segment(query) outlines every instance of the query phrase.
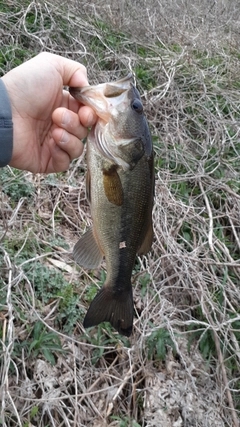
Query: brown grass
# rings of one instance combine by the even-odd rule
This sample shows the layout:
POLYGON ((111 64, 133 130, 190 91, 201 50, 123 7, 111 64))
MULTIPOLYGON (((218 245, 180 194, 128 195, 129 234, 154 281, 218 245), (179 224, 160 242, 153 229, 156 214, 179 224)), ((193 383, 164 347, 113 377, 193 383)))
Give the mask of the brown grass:
POLYGON ((0 240, 1 258, 0 331, 2 349, 0 356, 0 425, 11 426, 113 426, 176 427, 237 426, 240 408, 240 342, 239 284, 240 280, 240 234, 239 87, 240 73, 238 48, 239 32, 239 2, 179 1, 97 1, 93 2, 16 2, 0 3, 0 36, 1 55, 0 70, 4 73, 20 62, 43 50, 65 55, 87 64, 90 84, 112 80, 131 71, 135 72, 153 137, 156 155, 156 191, 154 213, 155 238, 151 253, 137 262, 133 278, 136 315, 131 340, 123 339, 105 325, 85 333, 81 323, 91 297, 88 291, 102 284, 101 271, 87 272, 75 266, 71 258, 71 251, 74 243, 91 222, 89 208, 85 199, 84 181, 85 159, 74 161, 68 172, 51 177, 35 176, 7 168, 2 173, 0 240), (77 316, 74 326, 66 331, 67 318, 58 319, 65 296, 53 292, 58 276, 49 277, 49 297, 40 294, 39 287, 46 267, 61 274, 65 281, 73 284, 72 291, 77 298, 73 311, 77 316), (55 331, 65 352, 54 351, 56 364, 52 367, 40 350, 36 355, 29 353, 34 325, 40 320, 46 327, 46 334, 55 331), (160 359, 156 345, 150 346, 159 330, 167 332, 167 339, 162 345, 166 354, 160 359), (34 193, 28 197, 22 190, 30 185, 34 193), (12 198, 13 185, 17 185, 19 197, 12 198))

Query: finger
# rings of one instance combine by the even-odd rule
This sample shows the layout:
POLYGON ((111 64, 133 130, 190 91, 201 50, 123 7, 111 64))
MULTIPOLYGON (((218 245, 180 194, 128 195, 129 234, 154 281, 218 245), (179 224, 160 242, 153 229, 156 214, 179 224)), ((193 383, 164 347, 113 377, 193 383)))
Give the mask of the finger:
POLYGON ((98 117, 94 110, 91 107, 83 105, 77 100, 70 95, 68 91, 63 91, 62 105, 60 106, 67 108, 72 111, 74 112, 78 112, 79 117, 81 122, 85 127, 89 127, 93 126, 96 122, 98 117))
POLYGON ((59 108, 55 110, 54 111, 52 115, 53 122, 56 126, 61 128, 74 135, 80 139, 84 138, 86 135, 87 130, 86 129, 80 122, 78 114, 71 111, 65 108, 59 108))
POLYGON ((58 108, 53 112, 52 117, 54 124, 64 129, 68 132, 71 133, 81 139, 85 137, 87 132, 86 128, 92 126, 96 121, 97 117, 93 110, 89 107, 82 106, 79 110, 78 114, 74 113, 74 112, 62 107, 58 108))
POLYGON ((54 128, 52 132, 52 136, 54 140, 57 145, 61 150, 66 152, 71 161, 72 160, 78 157, 82 154, 84 146, 81 140, 77 137, 69 133, 61 128, 54 128))
POLYGON ((97 117, 96 113, 89 107, 87 106, 83 106, 79 109, 78 113, 80 120, 80 121, 85 127, 89 127, 93 126, 96 122, 98 117, 97 117))
POLYGON ((58 106, 61 107, 62 107, 70 110, 76 113, 78 113, 79 107, 79 102, 71 96, 69 92, 65 90, 63 90, 63 94, 62 98, 61 105, 58 106))
POLYGON ((87 72, 86 67, 83 65, 77 62, 61 56, 56 55, 52 55, 50 59, 55 62, 56 60, 56 65, 57 65, 63 80, 63 85, 78 87, 88 86, 87 72))
POLYGON ((63 90, 62 98, 61 103, 58 108, 62 107, 72 111, 76 113, 78 113, 81 103, 74 98, 70 95, 69 91, 65 90, 63 90))
POLYGON ((51 154, 49 163, 47 166, 47 170, 46 168, 45 173, 53 173, 66 171, 69 167, 70 163, 70 158, 67 152, 63 150, 57 145, 53 139, 51 139, 49 145, 50 154, 51 154))

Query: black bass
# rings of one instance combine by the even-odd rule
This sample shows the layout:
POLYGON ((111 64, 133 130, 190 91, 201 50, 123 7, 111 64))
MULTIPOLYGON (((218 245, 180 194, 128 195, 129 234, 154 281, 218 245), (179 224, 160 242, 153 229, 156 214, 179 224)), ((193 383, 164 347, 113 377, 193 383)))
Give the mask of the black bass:
POLYGON ((87 164, 86 191, 88 200, 90 204, 93 223, 93 227, 84 234, 74 247, 73 254, 75 261, 84 268, 97 269, 104 255, 106 261, 107 275, 105 283, 91 303, 84 320, 83 327, 91 327, 105 321, 109 322, 123 335, 130 336, 133 324, 133 302, 131 277, 136 255, 146 254, 150 250, 153 237, 152 216, 154 185, 154 174, 153 151, 151 137, 141 101, 139 93, 133 83, 132 76, 128 76, 118 81, 80 88, 70 88, 71 95, 83 104, 92 107, 98 117, 97 123, 92 128, 87 139, 87 164))

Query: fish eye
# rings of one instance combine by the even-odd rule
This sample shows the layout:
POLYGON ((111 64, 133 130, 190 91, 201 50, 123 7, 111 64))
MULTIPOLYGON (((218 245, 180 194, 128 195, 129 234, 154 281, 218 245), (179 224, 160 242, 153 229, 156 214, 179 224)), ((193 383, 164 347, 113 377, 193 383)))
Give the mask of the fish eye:
POLYGON ((141 113, 143 112, 143 106, 140 100, 139 99, 135 99, 132 103, 131 105, 132 109, 136 111, 136 112, 140 114, 141 113))

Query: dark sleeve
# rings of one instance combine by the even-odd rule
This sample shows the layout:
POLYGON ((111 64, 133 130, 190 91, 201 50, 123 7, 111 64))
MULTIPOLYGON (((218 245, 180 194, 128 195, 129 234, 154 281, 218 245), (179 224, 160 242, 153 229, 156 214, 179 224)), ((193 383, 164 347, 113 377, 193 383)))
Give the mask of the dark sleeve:
POLYGON ((0 167, 6 166, 10 161, 12 156, 13 142, 13 131, 12 114, 10 100, 5 86, 2 79, 0 79, 0 167))

